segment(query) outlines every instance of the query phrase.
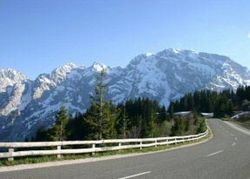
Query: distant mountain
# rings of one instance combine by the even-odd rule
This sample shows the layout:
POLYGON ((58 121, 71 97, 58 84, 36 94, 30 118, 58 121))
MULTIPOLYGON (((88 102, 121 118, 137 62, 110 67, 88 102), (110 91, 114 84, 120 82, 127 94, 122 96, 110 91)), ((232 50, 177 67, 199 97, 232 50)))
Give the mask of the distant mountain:
POLYGON ((167 106, 171 100, 177 99, 189 92, 196 90, 203 89, 222 90, 228 88, 235 89, 240 85, 250 85, 250 73, 248 69, 233 61, 229 57, 214 54, 204 53, 199 53, 188 50, 167 49, 155 54, 141 54, 136 57, 124 68, 118 67, 112 68, 95 62, 91 67, 79 66, 70 63, 56 69, 49 74, 41 74, 35 80, 31 80, 21 73, 11 69, 0 69, 0 141, 14 141, 23 140, 27 137, 34 135, 38 128, 42 126, 47 127, 53 125, 55 112, 63 105, 70 109, 71 113, 83 112, 89 107, 90 101, 89 96, 94 92, 96 73, 100 72, 102 69, 106 69, 108 74, 107 81, 109 90, 108 97, 116 103, 119 103, 131 98, 142 97, 147 97, 158 100, 162 104, 167 106))

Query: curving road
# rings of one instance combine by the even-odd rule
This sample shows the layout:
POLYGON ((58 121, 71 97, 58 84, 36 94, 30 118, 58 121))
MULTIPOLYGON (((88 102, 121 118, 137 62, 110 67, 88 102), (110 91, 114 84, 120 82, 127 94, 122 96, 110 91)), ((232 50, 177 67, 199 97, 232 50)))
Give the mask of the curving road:
POLYGON ((166 179, 188 179, 200 179, 204 178, 215 179, 250 179, 250 132, 245 130, 239 129, 235 126, 229 125, 217 119, 209 119, 209 124, 214 134, 214 138, 208 142, 190 147, 170 151, 144 155, 118 159, 87 163, 70 165, 55 167, 35 169, 25 170, 21 171, 3 172, 0 173, 0 179, 98 179, 125 179, 134 178, 138 179, 142 178, 155 179, 153 178, 166 179))

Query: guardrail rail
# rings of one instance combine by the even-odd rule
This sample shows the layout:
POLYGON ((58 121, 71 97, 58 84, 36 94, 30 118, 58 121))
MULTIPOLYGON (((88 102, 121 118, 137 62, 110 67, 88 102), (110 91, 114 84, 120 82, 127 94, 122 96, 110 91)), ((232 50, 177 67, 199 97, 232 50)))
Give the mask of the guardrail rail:
POLYGON ((137 148, 140 149, 147 147, 151 147, 155 146, 175 144, 198 140, 207 136, 209 132, 208 130, 202 133, 195 135, 180 136, 168 137, 146 138, 132 139, 115 139, 103 140, 81 141, 67 141, 45 142, 0 142, 0 148, 7 151, 0 153, 0 159, 6 158, 10 161, 13 161, 15 157, 39 156, 48 155, 57 155, 57 158, 61 158, 63 154, 77 154, 92 153, 93 155, 97 152, 114 151, 118 150, 131 149, 137 148))

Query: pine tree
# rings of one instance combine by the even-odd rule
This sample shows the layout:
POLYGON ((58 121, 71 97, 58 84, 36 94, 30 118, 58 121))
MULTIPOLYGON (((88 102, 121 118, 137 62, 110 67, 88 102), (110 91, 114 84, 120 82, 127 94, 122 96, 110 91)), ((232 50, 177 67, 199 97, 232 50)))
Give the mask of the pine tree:
POLYGON ((117 133, 115 129, 117 120, 118 112, 115 107, 111 102, 106 99, 107 93, 107 85, 105 82, 106 76, 106 72, 107 71, 103 70, 97 75, 96 80, 95 94, 92 98, 92 102, 91 106, 84 116, 84 120, 89 131, 88 138, 94 139, 98 139, 111 138, 116 137, 117 133))
POLYGON ((78 113, 78 115, 77 113, 73 119, 69 121, 68 125, 66 127, 67 133, 68 131, 68 136, 69 140, 82 140, 87 139, 87 136, 89 132, 86 123, 85 125, 84 114, 82 114, 78 113))
MULTIPOLYGON (((50 140, 50 139, 48 135, 48 130, 42 127, 37 130, 35 138, 32 139, 32 141, 46 141, 50 140)), ((29 141, 29 139, 26 140, 29 141)))
POLYGON ((98 138, 101 139, 103 138, 103 133, 104 117, 103 112, 104 114, 104 105, 106 101, 107 85, 105 84, 106 72, 104 69, 97 75, 96 81, 95 96, 93 102, 94 104, 97 108, 97 114, 99 119, 98 120, 98 124, 97 124, 99 129, 100 129, 98 133, 98 138))
POLYGON ((102 136, 105 138, 117 138, 117 134, 116 127, 118 119, 119 114, 119 110, 113 105, 111 101, 107 102, 106 102, 103 108, 103 114, 104 112, 103 118, 104 116, 103 127, 102 136))
POLYGON ((157 112, 158 117, 160 121, 161 122, 162 122, 168 119, 168 117, 167 112, 165 106, 162 106, 159 112, 157 112))
POLYGON ((56 141, 62 141, 67 139, 66 127, 69 121, 69 117, 67 109, 63 106, 62 106, 59 111, 56 115, 56 120, 55 125, 48 131, 50 131, 50 135, 49 135, 51 140, 56 141))
POLYGON ((100 124, 99 111, 97 105, 94 103, 92 103, 92 104, 89 109, 88 109, 84 115, 84 121, 86 130, 88 131, 87 134, 86 138, 91 140, 100 139, 101 133, 102 128, 100 128, 100 124))
POLYGON ((128 120, 129 122, 128 116, 126 110, 126 105, 124 105, 126 104, 122 105, 122 112, 119 114, 121 114, 120 119, 123 119, 121 120, 122 122, 122 136, 123 138, 127 138, 128 132, 128 124, 129 126, 128 122, 129 124, 128 120))

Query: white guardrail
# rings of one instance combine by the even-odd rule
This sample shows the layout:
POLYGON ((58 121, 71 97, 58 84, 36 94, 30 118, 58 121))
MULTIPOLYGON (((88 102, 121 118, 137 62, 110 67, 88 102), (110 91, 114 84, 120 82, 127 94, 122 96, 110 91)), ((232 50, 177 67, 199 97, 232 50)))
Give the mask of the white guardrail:
POLYGON ((116 139, 104 140, 82 141, 67 141, 45 142, 0 142, 0 148, 7 151, 0 153, 0 159, 6 158, 10 161, 14 160, 15 157, 40 156, 45 155, 56 155, 60 159, 62 154, 77 154, 92 153, 93 155, 97 152, 113 151, 117 150, 130 149, 136 148, 141 149, 147 147, 175 144, 191 141, 198 140, 208 135, 208 129, 206 132, 195 135, 180 136, 168 137, 148 138, 134 139, 116 139), (79 146, 76 148, 72 148, 72 146, 79 146), (45 148, 43 149, 37 149, 39 148, 45 148), (29 150, 27 149, 32 148, 29 150))

